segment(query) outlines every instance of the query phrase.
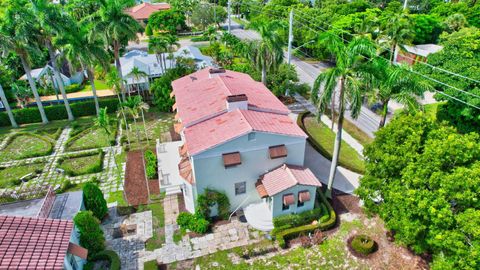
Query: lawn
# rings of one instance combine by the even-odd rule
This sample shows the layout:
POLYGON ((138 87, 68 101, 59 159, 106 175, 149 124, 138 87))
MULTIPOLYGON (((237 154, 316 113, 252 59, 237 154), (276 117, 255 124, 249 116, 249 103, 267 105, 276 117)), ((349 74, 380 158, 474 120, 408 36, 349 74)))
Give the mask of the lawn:
POLYGON ((51 141, 44 137, 27 133, 22 133, 17 134, 11 136, 14 136, 4 149, 0 153, 0 161, 17 160, 32 157, 44 156, 50 154, 53 150, 53 145, 51 141))
POLYGON ((114 192, 110 192, 107 201, 107 203, 110 203, 117 202, 117 205, 120 206, 127 206, 127 204, 125 200, 123 195, 123 191, 116 191, 114 192))
POLYGON ((101 172, 103 168, 103 162, 104 152, 99 152, 101 153, 96 153, 74 157, 63 157, 59 159, 58 163, 58 167, 64 170, 68 176, 76 176, 101 172))
POLYGON ((165 222, 163 204, 163 200, 164 194, 151 203, 147 205, 142 205, 138 207, 137 212, 141 212, 150 210, 152 211, 153 225, 153 237, 147 240, 146 245, 146 250, 151 251, 162 247, 162 246, 165 241, 165 234, 164 230, 165 222))
MULTIPOLYGON (((96 90, 106 90, 111 88, 103 81, 101 80, 95 80, 94 85, 96 90)), ((89 81, 86 81, 85 84, 85 86, 83 90, 80 91, 82 92, 91 92, 92 90, 91 86, 89 81)))
POLYGON ((171 128, 173 124, 173 115, 169 113, 165 113, 157 111, 154 107, 150 111, 145 113, 145 122, 146 132, 141 118, 137 119, 137 124, 135 125, 132 119, 129 119, 129 127, 128 136, 130 139, 131 145, 130 149, 139 149, 138 138, 140 138, 140 143, 146 148, 150 148, 155 147, 156 139, 161 139, 163 133, 168 132, 171 128), (148 134, 149 144, 147 144, 147 136, 148 134), (137 136, 137 128, 138 130, 138 137, 137 136))
MULTIPOLYGON (((373 142, 374 139, 369 136, 354 124, 348 120, 344 118, 343 126, 343 130, 344 130, 348 133, 361 144, 365 146, 370 143, 373 142)), ((329 117, 330 120, 331 118, 331 112, 328 108, 325 112, 325 115, 329 117)), ((335 125, 337 125, 338 114, 336 112, 335 117, 335 125)))
MULTIPOLYGON (((316 117, 309 116, 304 119, 304 124, 308 134, 310 135, 310 139, 318 145, 319 149, 316 149, 323 155, 330 159, 332 155, 334 146, 335 137, 335 133, 328 127, 322 122, 317 122, 316 117)), ((342 140, 340 152, 339 163, 340 165, 356 172, 363 173, 365 169, 364 161, 357 151, 344 141, 342 140)))
POLYGON ((21 183, 19 179, 24 176, 33 173, 40 172, 44 168, 45 164, 43 163, 36 163, 34 164, 22 165, 5 168, 0 168, 0 188, 5 188, 15 186, 21 183))
MULTIPOLYGON (((110 142, 115 139, 115 132, 112 131, 112 134, 108 135, 103 129, 99 128, 92 127, 81 131, 77 134, 70 138, 67 144, 66 151, 76 151, 88 149, 102 148, 105 147, 110 146, 110 142)), ((112 125, 112 129, 114 128, 112 125)))

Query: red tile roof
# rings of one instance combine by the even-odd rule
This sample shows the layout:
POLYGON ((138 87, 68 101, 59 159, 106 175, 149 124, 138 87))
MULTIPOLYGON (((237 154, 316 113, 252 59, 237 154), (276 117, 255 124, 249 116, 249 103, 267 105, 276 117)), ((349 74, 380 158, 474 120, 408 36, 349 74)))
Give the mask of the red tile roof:
POLYGON ((73 222, 65 220, 36 218, 28 217, 0 216, 0 269, 63 269, 64 261, 70 242, 70 238, 73 228, 73 222))
POLYGON ((253 131, 279 134, 293 136, 308 137, 287 115, 282 115, 255 111, 235 110, 215 117, 184 129, 185 140, 189 155, 194 155, 231 140, 247 134, 253 131))
POLYGON ((210 68, 206 68, 176 80, 172 82, 173 92, 175 96, 177 112, 182 122, 185 126, 189 126, 199 121, 210 118, 227 110, 226 101, 227 96, 244 94, 247 96, 249 109, 264 111, 274 112, 287 115, 290 112, 286 106, 273 95, 269 89, 265 87, 262 83, 254 81, 249 75, 228 70, 223 75, 216 75, 211 78, 209 72, 210 68))
POLYGON ((261 177, 261 181, 268 195, 272 196, 296 185, 301 185, 321 187, 321 183, 320 182, 311 171, 310 169, 298 166, 285 164, 265 174, 261 177))
POLYGON ((170 5, 167 3, 143 3, 138 5, 131 8, 125 10, 126 13, 130 15, 137 20, 144 20, 149 18, 151 14, 152 14, 160 10, 166 10, 170 9, 170 5))

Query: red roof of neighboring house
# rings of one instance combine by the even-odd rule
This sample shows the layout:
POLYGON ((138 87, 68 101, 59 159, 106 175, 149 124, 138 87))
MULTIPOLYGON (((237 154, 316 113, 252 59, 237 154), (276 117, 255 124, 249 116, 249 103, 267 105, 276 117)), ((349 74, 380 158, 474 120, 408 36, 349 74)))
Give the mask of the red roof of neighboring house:
POLYGON ((287 115, 290 111, 284 104, 273 95, 273 93, 261 83, 254 80, 248 75, 243 73, 227 70, 224 74, 215 76, 210 79, 209 72, 210 68, 206 68, 176 80, 172 82, 173 92, 175 97, 178 114, 184 126, 188 126, 200 121, 221 113, 227 111, 226 100, 227 96, 245 94, 248 99, 248 107, 253 110, 273 112, 287 115))
POLYGON ((0 216, 0 269, 63 269, 64 261, 69 246, 71 234, 74 226, 72 221, 53 219, 34 218, 30 217, 4 216, 0 216))
POLYGON ((170 5, 167 3, 143 3, 138 5, 131 8, 125 10, 126 13, 130 15, 137 20, 144 20, 149 18, 151 14, 161 10, 166 10, 170 9, 170 5))
POLYGON ((296 185, 303 185, 321 187, 321 184, 314 174, 312 173, 310 169, 298 166, 285 164, 267 173, 262 176, 261 182, 268 195, 272 196, 296 185))
POLYGON ((189 154, 194 155, 218 145, 254 131, 272 133, 291 136, 308 137, 288 116, 284 115, 247 110, 237 110, 228 112, 191 126, 184 129, 185 140, 189 154))

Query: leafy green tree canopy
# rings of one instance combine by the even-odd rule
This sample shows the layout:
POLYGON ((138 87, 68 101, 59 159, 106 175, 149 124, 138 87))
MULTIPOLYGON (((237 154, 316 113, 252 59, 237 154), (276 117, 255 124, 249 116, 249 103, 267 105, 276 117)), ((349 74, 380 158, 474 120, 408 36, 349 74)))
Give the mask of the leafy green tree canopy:
POLYGON ((101 221, 108 211, 107 204, 102 192, 96 184, 89 182, 84 185, 83 190, 83 194, 84 202, 86 209, 92 211, 95 217, 101 221))
POLYGON ((176 34, 178 29, 182 29, 186 27, 185 20, 185 15, 181 11, 174 9, 166 10, 159 11, 151 15, 148 22, 148 27, 146 31, 152 31, 152 32, 156 31, 167 32, 174 34, 176 34))

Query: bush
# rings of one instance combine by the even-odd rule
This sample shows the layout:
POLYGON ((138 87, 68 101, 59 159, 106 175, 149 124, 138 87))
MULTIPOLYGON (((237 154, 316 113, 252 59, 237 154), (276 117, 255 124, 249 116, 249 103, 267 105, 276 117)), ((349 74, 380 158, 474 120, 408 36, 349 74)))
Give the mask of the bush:
POLYGON ((361 254, 366 255, 370 254, 374 251, 375 247, 375 243, 369 236, 363 235, 357 235, 355 236, 354 236, 351 242, 351 247, 357 252, 361 254))
POLYGON ((186 212, 181 212, 177 217, 177 223, 182 229, 187 230, 187 229, 196 233, 200 233, 201 234, 206 233, 208 229, 210 224, 208 220, 206 220, 198 211, 197 213, 193 214, 186 212))
POLYGON ((108 210, 107 204, 102 191, 100 189, 96 184, 89 182, 84 185, 83 190, 83 198, 86 210, 91 210, 95 217, 97 217, 100 221, 107 214, 108 210))
POLYGON ((86 87, 82 84, 70 84, 72 85, 65 86, 65 92, 68 93, 72 93, 77 92, 84 89, 86 87))
POLYGON ((100 252, 99 252, 94 256, 89 259, 87 265, 85 265, 84 269, 89 269, 88 267, 92 267, 90 269, 93 269, 93 262, 101 260, 105 260, 109 261, 109 269, 112 270, 120 270, 121 268, 121 263, 120 259, 118 255, 115 251, 111 250, 105 250, 100 252))
POLYGON ((210 214, 211 208, 216 204, 218 207, 218 216, 223 219, 228 219, 230 212, 230 205, 228 197, 224 193, 211 189, 205 189, 203 194, 199 195, 197 198, 197 212, 205 219, 210 219, 210 214))
MULTIPOLYGON (((41 122, 42 121, 37 107, 27 107, 29 108, 17 109, 12 110, 15 118, 18 124, 24 124, 41 122)), ((77 117, 87 116, 96 114, 95 104, 93 99, 86 101, 76 101, 78 102, 71 101, 70 105, 73 115, 77 117)), ((44 106, 47 117, 50 121, 67 119, 68 118, 65 107, 62 103, 57 105, 44 106)), ((100 107, 107 107, 107 112, 112 113, 116 112, 118 105, 118 100, 114 98, 110 98, 108 99, 99 99, 99 103, 100 107)), ((10 124, 7 113, 4 111, 0 113, 0 126, 9 126, 10 124)))
POLYGON ((144 155, 146 170, 147 178, 150 179, 157 179, 157 158, 155 154, 150 150, 146 150, 144 155))
POLYGON ((198 37, 193 37, 190 39, 192 42, 196 42, 209 41, 209 40, 208 36, 196 36, 198 37))
POLYGON ((95 217, 91 211, 79 211, 74 218, 74 223, 79 231, 80 235, 80 245, 85 248, 89 250, 89 258, 93 257, 99 252, 105 250, 105 240, 103 232, 100 227, 100 221, 95 217))
POLYGON ((274 227, 281 227, 286 225, 290 225, 292 227, 296 227, 307 224, 311 223, 315 220, 317 220, 321 217, 322 213, 322 208, 320 207, 314 209, 297 214, 292 214, 284 215, 274 218, 273 221, 274 227))

